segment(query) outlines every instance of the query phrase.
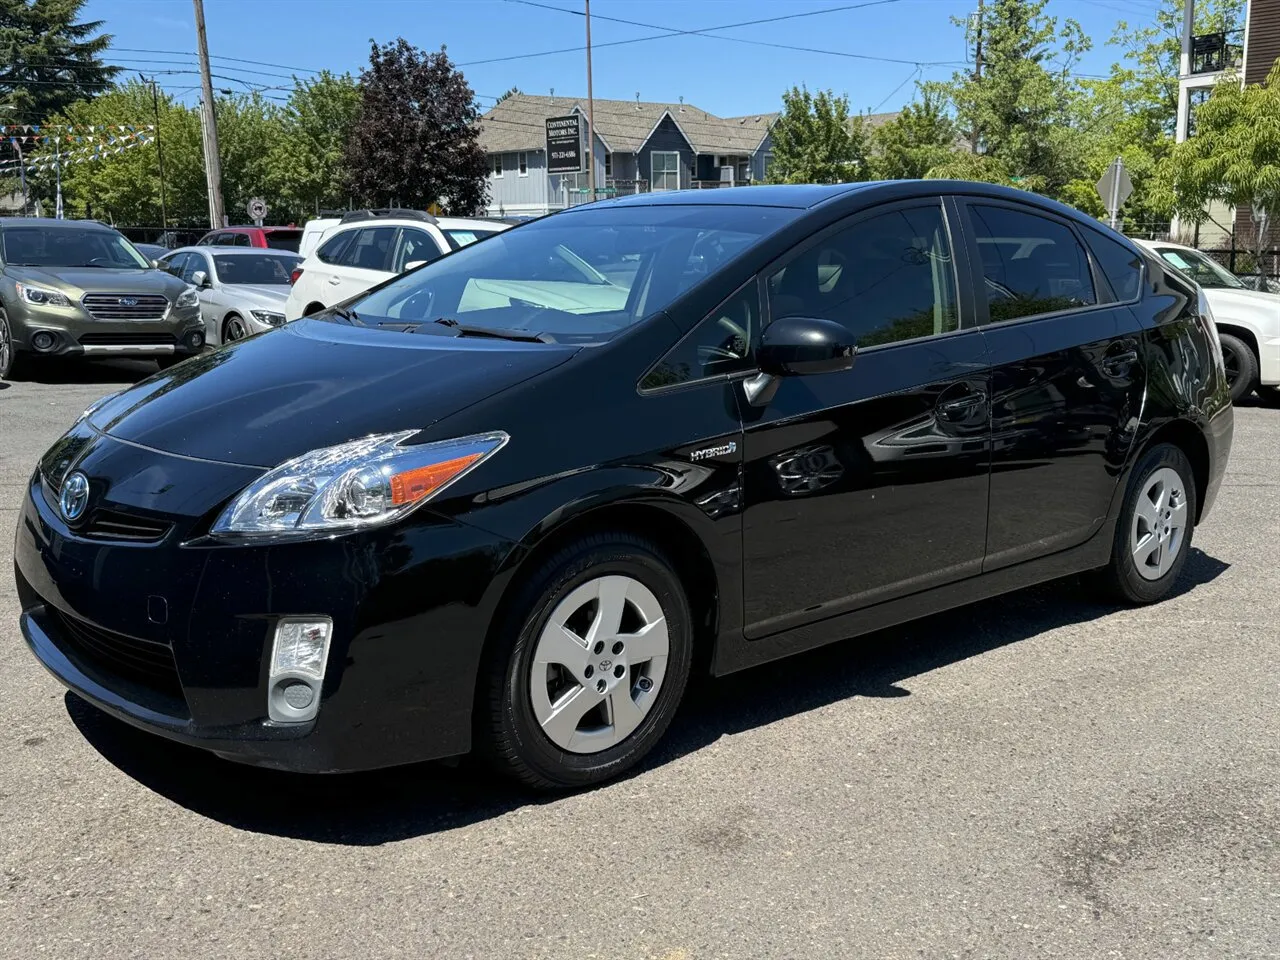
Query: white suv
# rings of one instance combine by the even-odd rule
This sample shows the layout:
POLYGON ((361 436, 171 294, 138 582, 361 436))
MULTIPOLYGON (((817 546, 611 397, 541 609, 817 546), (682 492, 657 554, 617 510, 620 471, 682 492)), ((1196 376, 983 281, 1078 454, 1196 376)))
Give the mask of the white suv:
POLYGON ((510 228, 506 223, 460 218, 439 218, 413 210, 363 210, 350 212, 323 234, 318 245, 293 273, 291 290, 284 309, 286 319, 291 321, 344 301, 393 276, 487 236, 510 228))
POLYGON ((1161 260, 1201 286, 1211 309, 1218 329, 1233 403, 1256 390, 1260 398, 1270 403, 1280 403, 1280 295, 1255 291, 1207 254, 1193 248, 1166 241, 1134 240, 1138 244, 1157 255, 1161 260))

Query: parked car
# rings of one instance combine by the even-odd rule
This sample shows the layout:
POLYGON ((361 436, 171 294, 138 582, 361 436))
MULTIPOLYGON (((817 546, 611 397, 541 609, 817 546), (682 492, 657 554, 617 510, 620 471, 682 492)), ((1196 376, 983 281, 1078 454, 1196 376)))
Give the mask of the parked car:
POLYGON ((355 210, 343 216, 340 223, 325 232, 320 246, 308 256, 296 274, 286 308, 287 319, 294 320, 342 302, 395 275, 486 237, 510 228, 507 224, 486 220, 459 218, 438 218, 417 210, 355 210))
POLYGON ((226 248, 188 247, 167 254, 161 261, 164 268, 196 288, 199 294, 207 341, 213 344, 229 343, 283 325, 285 321, 283 307, 288 295, 290 275, 302 260, 298 255, 284 251, 267 251, 255 248, 226 248))
POLYGON ((43 458, 21 505, 15 551, 21 630, 36 658, 83 698, 130 724, 249 763, 313 772, 373 768, 475 751, 535 788, 578 787, 622 774, 655 747, 673 718, 695 664, 719 675, 1055 577, 1095 570, 1115 598, 1142 605, 1171 592, 1220 486, 1233 433, 1233 411, 1208 305, 1193 283, 1086 216, 1033 194, 981 183, 904 181, 643 194, 578 207, 462 249, 316 316, 189 361, 180 378, 151 380, 96 403, 43 458), (636 266, 607 280, 565 266, 604 250, 636 266), (625 300, 599 294, 625 282, 625 300))
POLYGON ((101 357, 106 356, 154 357, 163 368, 200 351, 204 344, 196 290, 156 268, 118 231, 95 221, 0 217, 0 379, 18 377, 33 358, 101 357))
POLYGON ((1204 290, 1217 324, 1233 403, 1255 391, 1260 398, 1272 404, 1280 404, 1280 295, 1258 291, 1202 251, 1170 242, 1138 240, 1139 244, 1159 256, 1162 261, 1198 284, 1204 290))
POLYGON ((229 246, 267 248, 297 252, 303 231, 293 226, 232 226, 213 230, 203 236, 198 242, 197 246, 229 246))
POLYGON ((145 257, 153 261, 158 260, 165 255, 168 251, 166 247, 157 244, 141 243, 134 243, 134 247, 145 257))

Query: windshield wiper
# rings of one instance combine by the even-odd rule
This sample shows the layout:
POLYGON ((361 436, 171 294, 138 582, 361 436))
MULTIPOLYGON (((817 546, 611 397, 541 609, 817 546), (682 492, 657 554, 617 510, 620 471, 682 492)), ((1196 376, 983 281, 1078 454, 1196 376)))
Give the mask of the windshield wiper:
MULTIPOLYGON (((455 318, 441 318, 434 320, 431 324, 443 326, 454 332, 442 334, 449 336, 466 336, 499 339, 520 342, 557 343, 557 341, 549 334, 526 330, 483 327, 460 324, 455 318)), ((432 333, 440 335, 441 331, 431 329, 431 325, 425 324, 418 328, 417 333, 432 333)))
POLYGON ((328 308, 328 312, 348 321, 349 322, 359 323, 363 324, 358 315, 355 311, 350 310, 337 306, 332 306, 328 308))

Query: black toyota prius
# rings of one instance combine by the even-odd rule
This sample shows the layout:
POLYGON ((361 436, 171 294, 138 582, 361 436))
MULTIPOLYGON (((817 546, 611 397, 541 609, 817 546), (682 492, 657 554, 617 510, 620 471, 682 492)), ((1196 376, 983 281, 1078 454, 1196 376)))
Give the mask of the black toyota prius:
POLYGON ((1232 415, 1213 318, 1198 289, 1095 221, 1044 198, 988 185, 934 181, 656 193, 588 205, 528 223, 399 276, 338 307, 188 361, 96 404, 46 453, 32 476, 17 528, 16 571, 23 635, 36 657, 76 694, 130 724, 237 760, 303 772, 351 771, 474 752, 534 787, 576 787, 615 776, 640 761, 670 726, 695 666, 718 675, 1054 577, 1086 571, 1128 603, 1156 602, 1172 589, 1220 483, 1232 438, 1232 415))

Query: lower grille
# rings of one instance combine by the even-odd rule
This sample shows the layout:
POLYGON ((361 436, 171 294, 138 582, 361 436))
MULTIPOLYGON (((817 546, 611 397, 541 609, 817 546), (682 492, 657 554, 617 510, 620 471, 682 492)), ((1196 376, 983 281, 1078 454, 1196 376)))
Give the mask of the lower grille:
POLYGON ((168 299, 162 295, 126 294, 86 294, 81 302, 84 307, 96 320, 160 320, 165 314, 169 305, 168 299))
POLYGON ((175 336, 171 334, 155 333, 90 333, 78 337, 80 345, 103 345, 116 346, 139 345, 171 345, 177 342, 175 336))
POLYGON ((119 540, 138 542, 155 542, 164 538, 171 528, 171 524, 153 519, 105 509, 98 509, 92 513, 84 527, 77 533, 88 538, 119 540))
POLYGON ((104 629, 55 610, 54 614, 60 626, 67 645, 86 660, 110 674, 138 684, 168 697, 182 698, 182 690, 171 649, 167 644, 139 639, 104 629))

